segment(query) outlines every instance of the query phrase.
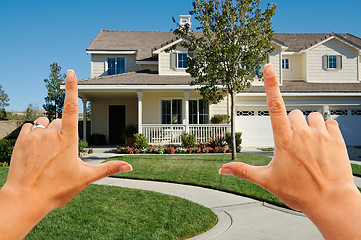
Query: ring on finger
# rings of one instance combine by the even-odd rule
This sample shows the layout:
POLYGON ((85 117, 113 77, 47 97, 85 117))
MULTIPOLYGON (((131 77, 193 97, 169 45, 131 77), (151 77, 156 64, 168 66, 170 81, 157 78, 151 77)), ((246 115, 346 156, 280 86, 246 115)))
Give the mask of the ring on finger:
POLYGON ((39 123, 36 121, 34 121, 34 127, 33 125, 32 129, 39 128, 41 128, 46 129, 46 128, 43 124, 39 123))

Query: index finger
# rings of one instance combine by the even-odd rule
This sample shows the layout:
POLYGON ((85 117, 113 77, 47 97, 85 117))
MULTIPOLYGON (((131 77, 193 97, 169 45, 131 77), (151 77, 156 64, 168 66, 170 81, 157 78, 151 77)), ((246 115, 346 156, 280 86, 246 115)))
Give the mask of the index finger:
POLYGON ((269 110, 271 121, 273 132, 275 143, 280 139, 286 139, 291 135, 291 130, 286 110, 283 99, 280 92, 277 78, 275 70, 273 64, 266 64, 264 71, 265 86, 267 101, 267 105, 269 110))
POLYGON ((73 70, 68 70, 67 73, 65 85, 65 92, 66 90, 65 97, 62 119, 62 126, 61 133, 62 135, 66 135, 72 137, 78 137, 78 96, 77 79, 75 74, 73 70))

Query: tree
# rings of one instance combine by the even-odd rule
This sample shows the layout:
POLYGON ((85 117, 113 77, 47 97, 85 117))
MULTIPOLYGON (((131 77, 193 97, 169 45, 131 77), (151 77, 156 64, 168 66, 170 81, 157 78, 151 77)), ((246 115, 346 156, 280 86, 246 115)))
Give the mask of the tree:
POLYGON ((60 89, 60 83, 66 78, 66 74, 60 74, 61 68, 58 64, 54 62, 54 63, 50 65, 50 69, 51 73, 49 75, 49 79, 44 79, 46 86, 48 94, 45 98, 46 104, 43 105, 43 107, 46 111, 49 119, 52 120, 56 118, 61 118, 62 114, 62 111, 65 98, 65 90, 60 89))
POLYGON ((9 106, 9 100, 8 96, 2 88, 1 84, 0 86, 0 120, 2 120, 6 118, 6 114, 5 107, 8 106, 9 106))
POLYGON ((29 104, 25 112, 25 119, 23 120, 28 121, 34 121, 41 115, 39 109, 37 105, 29 104))
POLYGON ((253 80, 257 77, 261 79, 263 76, 260 67, 267 62, 269 53, 273 51, 271 42, 273 37, 274 32, 270 22, 275 13, 276 5, 269 4, 263 13, 259 6, 261 0, 194 0, 193 3, 194 10, 189 13, 194 16, 200 25, 197 29, 202 31, 201 33, 190 31, 188 24, 181 26, 173 32, 174 34, 186 40, 181 43, 182 46, 188 48, 191 57, 187 57, 187 71, 195 80, 191 82, 191 85, 200 85, 199 92, 208 103, 218 103, 229 93, 231 100, 231 126, 232 148, 232 161, 237 158, 236 152, 235 129, 235 100, 236 94, 244 90, 245 87, 250 87, 253 80))

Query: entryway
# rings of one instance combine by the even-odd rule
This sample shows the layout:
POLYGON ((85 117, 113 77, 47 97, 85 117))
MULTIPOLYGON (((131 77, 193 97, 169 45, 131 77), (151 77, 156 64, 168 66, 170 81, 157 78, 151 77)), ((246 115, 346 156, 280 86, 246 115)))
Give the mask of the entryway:
POLYGON ((109 144, 116 144, 118 145, 125 144, 125 138, 124 134, 125 124, 125 105, 110 105, 109 108, 109 144))

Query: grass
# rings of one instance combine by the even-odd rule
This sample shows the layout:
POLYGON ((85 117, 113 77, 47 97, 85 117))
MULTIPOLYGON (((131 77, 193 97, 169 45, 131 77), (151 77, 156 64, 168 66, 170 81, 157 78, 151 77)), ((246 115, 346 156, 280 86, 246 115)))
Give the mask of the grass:
MULTIPOLYGON (((201 154, 197 155, 127 155, 115 158, 132 164, 134 171, 115 175, 115 177, 126 178, 150 180, 187 184, 200 186, 232 193, 248 197, 280 206, 285 207, 285 205, 276 197, 257 185, 235 177, 225 176, 218 174, 219 168, 225 163, 230 161, 231 156, 227 154, 210 154, 204 155, 201 154)), ((238 154, 238 160, 253 165, 266 165, 270 162, 271 158, 257 155, 248 155, 238 154)))
POLYGON ((258 150, 265 151, 274 151, 274 148, 268 147, 270 148, 258 148, 258 150))
MULTIPOLYGON (((180 198, 147 191, 107 186, 90 185, 83 191, 76 196, 72 201, 62 208, 54 210, 43 219, 28 235, 25 239, 135 239, 184 239, 203 232, 209 229, 217 223, 217 216, 209 209, 202 206, 180 198)), ((0 169, 0 186, 3 185, 6 179, 8 168, 4 167, 0 169)))
POLYGON ((351 164, 352 169, 353 173, 354 176, 361 177, 361 165, 353 164, 351 164))

